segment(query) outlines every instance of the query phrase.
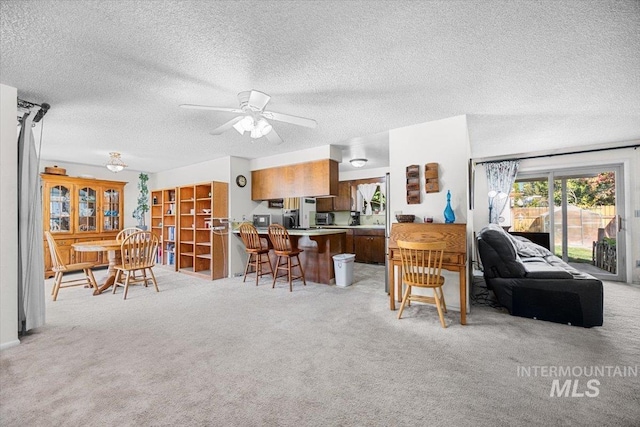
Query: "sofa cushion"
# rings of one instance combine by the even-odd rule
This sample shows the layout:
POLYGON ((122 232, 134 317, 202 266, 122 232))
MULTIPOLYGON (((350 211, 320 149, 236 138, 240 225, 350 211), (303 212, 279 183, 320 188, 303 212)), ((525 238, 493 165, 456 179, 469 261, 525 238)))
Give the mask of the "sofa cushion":
POLYGON ((539 245, 532 242, 524 237, 520 236, 515 236, 508 234, 509 238, 510 237, 519 256, 523 258, 528 257, 545 257, 553 254, 547 249, 539 245))
POLYGON ((526 272, 523 265, 509 236, 502 228, 494 224, 490 225, 482 229, 478 235, 478 245, 486 277, 515 277, 525 277, 526 272))
POLYGON ((526 271, 526 278, 547 279, 571 279, 573 278, 572 274, 562 268, 550 265, 543 262, 528 262, 523 264, 526 271))

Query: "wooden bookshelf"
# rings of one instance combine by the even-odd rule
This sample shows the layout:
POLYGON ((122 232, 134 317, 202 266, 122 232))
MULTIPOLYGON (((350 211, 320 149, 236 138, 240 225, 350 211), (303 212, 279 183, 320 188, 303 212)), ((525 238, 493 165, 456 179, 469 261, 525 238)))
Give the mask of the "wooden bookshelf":
POLYGON ((178 233, 176 226, 177 189, 175 188, 162 189, 162 237, 162 264, 168 266, 172 267, 177 271, 176 252, 176 245, 178 233))
POLYGON ((227 254, 224 230, 211 230, 215 226, 220 226, 220 220, 215 218, 226 218, 228 214, 228 184, 219 182, 207 182, 179 187, 177 191, 178 199, 175 223, 178 229, 178 234, 175 246, 177 250, 176 258, 178 271, 212 279, 210 280, 226 277, 226 264, 227 254))

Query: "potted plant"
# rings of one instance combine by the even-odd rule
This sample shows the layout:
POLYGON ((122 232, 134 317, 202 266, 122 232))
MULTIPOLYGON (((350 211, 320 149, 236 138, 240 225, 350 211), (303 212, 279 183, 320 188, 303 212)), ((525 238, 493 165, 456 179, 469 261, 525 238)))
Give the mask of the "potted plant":
POLYGON ((147 228, 145 224, 145 215, 150 209, 148 204, 149 198, 149 194, 147 184, 149 178, 146 173, 140 173, 139 177, 138 188, 140 192, 138 196, 137 202, 137 206, 132 215, 138 222, 138 227, 143 230, 146 230, 147 228))

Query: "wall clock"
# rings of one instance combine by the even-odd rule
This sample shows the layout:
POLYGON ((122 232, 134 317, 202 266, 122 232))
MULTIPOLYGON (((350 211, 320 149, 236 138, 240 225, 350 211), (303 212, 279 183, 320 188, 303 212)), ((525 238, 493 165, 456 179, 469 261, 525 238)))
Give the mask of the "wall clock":
POLYGON ((236 178, 236 184, 240 187, 245 187, 247 183, 247 180, 245 176, 243 175, 238 175, 236 178))

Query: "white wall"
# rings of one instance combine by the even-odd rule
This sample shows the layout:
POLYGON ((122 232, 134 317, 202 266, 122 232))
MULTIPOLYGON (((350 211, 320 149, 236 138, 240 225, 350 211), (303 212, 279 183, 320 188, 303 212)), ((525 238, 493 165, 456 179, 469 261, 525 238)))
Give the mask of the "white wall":
MULTIPOLYGON (((245 220, 251 220, 253 213, 263 204, 260 202, 254 202, 251 198, 251 194, 252 188, 250 162, 248 159, 232 157, 230 163, 229 194, 229 216, 232 222, 236 224, 245 220), (241 174, 247 178, 247 185, 244 187, 239 187, 236 183, 236 177, 241 174)), ((242 274, 244 270, 246 260, 246 256, 243 243, 238 235, 229 234, 229 268, 230 276, 242 274)))
MULTIPOLYGON (((391 130, 389 136, 390 145, 389 152, 390 164, 389 168, 391 180, 389 202, 393 222, 397 222, 393 213, 400 211, 404 214, 413 214, 417 217, 416 222, 421 222, 425 216, 433 217, 435 223, 444 223, 444 213, 447 190, 451 191, 451 204, 456 216, 455 223, 467 223, 468 237, 469 243, 471 226, 466 219, 472 220, 468 207, 468 161, 470 157, 470 147, 468 135, 466 116, 454 117, 391 130), (406 166, 420 164, 421 188, 421 204, 408 205, 406 201, 406 166), (424 167, 425 163, 439 163, 439 193, 424 193, 424 167)), ((445 272, 446 279, 444 288, 447 307, 460 310, 459 297, 459 275, 453 272, 445 272)))
POLYGON ((0 278, 0 350, 19 344, 18 335, 18 239, 17 226, 18 222, 17 189, 17 178, 18 174, 17 161, 18 152, 17 147, 17 89, 12 87, 0 84, 0 236, 0 269, 1 273, 0 278))
MULTIPOLYGON (((588 153, 576 154, 521 160, 519 168, 519 173, 604 165, 622 164, 624 169, 624 176, 625 212, 621 214, 623 218, 623 228, 625 232, 627 268, 627 282, 640 283, 640 268, 636 267, 636 260, 640 260, 640 217, 635 217, 635 211, 640 209, 640 149, 628 148, 588 153)), ((483 165, 477 165, 475 177, 475 199, 474 220, 477 232, 488 223, 488 208, 486 171, 483 165)))

